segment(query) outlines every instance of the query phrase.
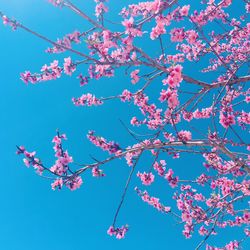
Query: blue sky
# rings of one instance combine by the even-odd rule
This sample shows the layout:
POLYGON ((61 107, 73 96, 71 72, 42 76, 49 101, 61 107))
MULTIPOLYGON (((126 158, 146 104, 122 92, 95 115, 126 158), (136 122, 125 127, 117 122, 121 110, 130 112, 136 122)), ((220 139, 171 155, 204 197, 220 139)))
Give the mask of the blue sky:
MULTIPOLYGON (((27 86, 21 82, 19 73, 24 71, 39 72, 41 66, 56 59, 61 60, 71 54, 57 55, 49 55, 44 52, 48 44, 21 30, 14 32, 0 24, 0 50, 1 56, 0 79, 1 86, 0 97, 0 144, 2 177, 0 184, 1 201, 0 212, 0 249, 7 250, 77 250, 86 249, 90 250, 103 249, 143 249, 147 250, 160 249, 193 249, 202 238, 196 235, 190 240, 185 240, 181 233, 183 227, 177 224, 170 216, 163 215, 141 201, 132 188, 141 183, 135 178, 128 192, 125 204, 118 219, 118 225, 129 224, 130 230, 125 239, 120 241, 108 236, 106 231, 112 222, 129 170, 124 161, 119 160, 106 166, 105 171, 108 177, 101 179, 94 179, 88 173, 84 178, 82 188, 74 192, 64 189, 60 191, 51 191, 50 182, 37 176, 32 169, 28 169, 22 164, 22 159, 15 154, 15 145, 25 145, 28 150, 36 150, 39 157, 49 166, 53 164, 54 154, 51 141, 57 128, 67 134, 68 140, 65 146, 76 162, 90 162, 90 154, 103 159, 105 154, 90 144, 86 138, 86 134, 90 128, 107 138, 121 142, 124 146, 133 142, 119 122, 119 118, 128 124, 132 113, 135 109, 119 102, 111 102, 96 108, 80 108, 72 105, 71 98, 79 96, 84 92, 94 92, 98 96, 103 96, 121 92, 121 90, 130 86, 130 79, 119 72, 116 78, 91 83, 86 89, 80 88, 78 80, 73 77, 64 76, 60 79, 31 86, 27 86)), ((54 40, 77 29, 81 31, 90 28, 83 20, 66 9, 59 10, 44 0, 0 0, 0 10, 31 28, 36 30, 54 40)), ((166 182, 159 180, 149 191, 153 196, 158 196, 167 204, 174 205, 168 198, 172 196, 171 191, 166 182)), ((189 174, 195 174, 198 170, 189 170, 193 167, 187 163, 187 159, 180 159, 172 163, 178 173, 185 175, 188 169, 189 174)), ((121 7, 134 1, 123 1, 117 5, 114 0, 110 0, 112 11, 110 18, 115 17, 121 7)), ((89 13, 93 13, 94 4, 90 0, 78 1, 73 1, 89 13)), ((227 242, 232 239, 231 234, 223 234, 223 238, 216 241, 219 245, 227 242)), ((141 169, 147 169, 147 158, 144 162, 140 164, 141 169)), ((195 168, 198 168, 201 161, 197 160, 195 168)), ((189 163, 195 158, 189 156, 189 163)))

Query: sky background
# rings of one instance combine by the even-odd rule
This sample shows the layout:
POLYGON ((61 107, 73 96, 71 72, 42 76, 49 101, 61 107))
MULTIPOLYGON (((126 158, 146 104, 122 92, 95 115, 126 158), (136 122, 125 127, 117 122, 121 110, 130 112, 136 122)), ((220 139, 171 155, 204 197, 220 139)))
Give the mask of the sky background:
MULTIPOLYGON (((143 190, 138 179, 135 177, 127 195, 124 205, 118 218, 117 225, 130 224, 130 229, 124 240, 117 240, 107 235, 106 231, 112 223, 114 214, 119 202, 130 169, 126 165, 124 161, 119 160, 106 166, 104 170, 108 177, 100 179, 92 178, 90 174, 83 176, 84 183, 79 190, 72 192, 65 188, 60 191, 51 191, 50 182, 36 175, 32 169, 27 169, 23 164, 22 159, 15 154, 15 145, 25 145, 29 151, 35 150, 45 165, 52 166, 54 162, 54 154, 51 141, 57 128, 62 132, 67 134, 68 139, 65 146, 76 162, 82 163, 91 162, 90 154, 102 160, 107 155, 89 143, 86 137, 88 130, 92 129, 106 138, 120 142, 124 145, 128 145, 134 142, 119 122, 120 118, 128 125, 133 112, 137 112, 135 108, 117 101, 108 103, 100 107, 89 108, 83 107, 76 107, 72 104, 71 97, 79 97, 82 93, 93 92, 98 96, 104 96, 121 93, 122 89, 131 87, 130 79, 119 71, 116 78, 92 82, 85 88, 80 88, 78 80, 73 77, 64 76, 60 79, 39 84, 26 86, 20 79, 20 73, 25 71, 38 72, 43 65, 57 59, 61 61, 71 54, 57 55, 51 55, 44 53, 47 43, 21 30, 14 32, 8 27, 0 26, 0 53, 1 57, 0 78, 1 89, 0 94, 0 149, 2 178, 0 184, 1 203, 0 208, 0 250, 50 250, 143 249, 147 250, 160 249, 193 249, 201 238, 195 234, 190 240, 185 240, 181 233, 182 227, 171 217, 160 213, 140 200, 133 189, 138 185, 143 190)), ((87 23, 67 9, 56 8, 44 0, 0 0, 0 10, 10 17, 14 17, 22 23, 54 40, 75 30, 84 31, 90 27, 87 23)), ((175 160, 168 160, 169 166, 174 168, 180 176, 191 176, 201 172, 201 160, 189 156, 188 158, 175 160)), ((172 190, 165 181, 158 179, 156 183, 149 189, 149 193, 154 196, 159 196, 165 205, 175 205, 171 200, 172 190)), ((111 0, 109 5, 112 11, 109 15, 110 19, 117 18, 117 14, 124 5, 137 1, 117 1, 111 0)), ((238 230, 231 230, 216 238, 216 245, 224 244, 232 239, 232 234, 239 238, 238 230)), ((88 0, 80 1, 75 0, 74 2, 87 13, 93 13, 94 6, 93 1, 88 0)), ((139 164, 141 170, 147 170, 151 163, 146 157, 139 164)), ((78 72, 86 72, 86 67, 82 66, 78 72)), ((194 1, 198 8, 199 1, 194 1)), ((194 70, 190 65, 187 69, 194 70)), ((142 46, 151 46, 146 43, 142 46)), ((215 241, 211 238, 210 243, 215 241)))

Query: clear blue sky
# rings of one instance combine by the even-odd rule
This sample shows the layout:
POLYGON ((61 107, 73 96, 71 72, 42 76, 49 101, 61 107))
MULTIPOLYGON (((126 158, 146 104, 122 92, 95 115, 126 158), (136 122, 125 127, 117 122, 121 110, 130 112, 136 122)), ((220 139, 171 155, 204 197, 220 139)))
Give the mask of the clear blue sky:
MULTIPOLYGON (((89 143, 86 138, 86 134, 89 129, 93 129, 99 134, 110 139, 122 141, 123 145, 128 145, 132 140, 119 122, 119 117, 128 124, 134 108, 118 102, 108 103, 102 107, 92 108, 78 108, 72 105, 71 98, 79 96, 84 92, 94 92, 98 96, 110 95, 130 86, 130 80, 119 73, 117 78, 92 82, 87 88, 80 88, 78 80, 65 76, 58 80, 43 83, 33 86, 27 86, 21 82, 19 74, 27 69, 38 73, 43 64, 48 63, 58 58, 61 60, 69 55, 49 55, 43 52, 49 46, 44 42, 21 30, 14 32, 0 24, 0 52, 1 56, 0 79, 1 88, 0 95, 0 138, 1 172, 0 192, 1 196, 0 215, 0 250, 53 250, 142 249, 146 250, 163 249, 193 249, 202 238, 196 235, 190 240, 185 240, 181 233, 183 227, 177 224, 170 216, 163 215, 141 201, 132 188, 141 183, 135 178, 128 193, 125 204, 118 219, 118 225, 129 224, 130 230, 125 239, 119 241, 106 235, 106 231, 112 222, 129 170, 124 161, 118 161, 106 166, 105 171, 108 177, 101 179, 94 179, 88 173, 84 178, 83 187, 73 193, 65 188, 61 191, 51 191, 50 182, 37 176, 32 169, 28 169, 22 164, 22 159, 15 154, 15 144, 24 145, 30 150, 36 150, 39 156, 47 166, 52 166, 54 160, 51 140, 57 128, 68 135, 68 141, 65 145, 76 162, 90 162, 89 153, 101 159, 106 156, 89 143)), ((66 9, 61 10, 42 0, 0 0, 0 9, 9 16, 15 18, 32 29, 36 30, 54 40, 77 29, 83 31, 89 27, 83 20, 66 9)), ((149 190, 152 195, 159 196, 166 205, 174 205, 169 199, 172 191, 164 181, 160 180, 149 190)), ((195 174, 195 168, 199 168, 201 161, 194 165, 187 164, 187 159, 181 159, 171 163, 180 174, 195 174)), ((110 5, 112 10, 111 17, 116 15, 121 7, 134 1, 120 1, 110 0, 110 5)), ((93 13, 94 6, 91 0, 78 1, 72 1, 77 4, 88 13, 93 13)), ((217 239, 216 243, 223 244, 233 239, 232 234, 223 234, 223 238, 217 239)), ((139 166, 146 170, 150 163, 145 162, 139 166)), ((190 163, 194 158, 189 158, 190 163)), ((83 67, 82 72, 87 69, 83 67)))

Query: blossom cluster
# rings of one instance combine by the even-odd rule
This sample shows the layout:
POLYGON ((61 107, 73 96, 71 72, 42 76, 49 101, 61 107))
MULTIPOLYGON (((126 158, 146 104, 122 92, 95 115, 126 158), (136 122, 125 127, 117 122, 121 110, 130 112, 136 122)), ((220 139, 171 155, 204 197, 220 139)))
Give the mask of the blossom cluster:
POLYGON ((80 39, 81 33, 79 31, 75 31, 71 33, 66 35, 61 39, 57 39, 56 44, 55 46, 47 49, 46 52, 51 53, 61 53, 66 51, 66 48, 72 48, 72 43, 80 44, 80 39))
POLYGON ((135 190, 139 196, 140 196, 142 200, 155 208, 160 211, 165 213, 169 213, 171 210, 171 208, 160 203, 158 198, 150 196, 149 195, 147 191, 142 192, 141 190, 136 187, 135 190))
POLYGON ((154 175, 151 173, 145 173, 147 172, 142 173, 138 172, 137 175, 141 180, 142 182, 142 184, 147 185, 151 185, 154 181, 154 175))
POLYGON ((118 239, 123 239, 128 230, 128 225, 124 225, 126 226, 123 226, 119 228, 115 228, 114 226, 110 226, 107 232, 110 236, 114 236, 118 239))
POLYGON ((81 97, 77 98, 72 98, 72 100, 74 104, 74 105, 79 106, 91 106, 96 105, 94 106, 101 105, 104 103, 99 99, 97 98, 93 95, 89 93, 87 94, 83 94, 81 97))
POLYGON ((108 7, 103 3, 107 1, 105 0, 95 0, 96 3, 95 12, 96 17, 99 17, 105 13, 108 12, 108 7))
POLYGON ((39 175, 43 175, 42 174, 45 168, 44 167, 40 159, 36 157, 35 158, 36 153, 35 151, 31 152, 28 152, 25 148, 24 146, 18 146, 17 148, 17 152, 15 152, 19 155, 23 154, 26 157, 23 160, 24 164, 28 167, 33 166, 36 171, 39 175))
POLYGON ((22 146, 18 146, 17 154, 22 154, 26 157, 23 160, 25 165, 28 167, 33 166, 36 171, 39 175, 43 175, 45 172, 52 175, 56 177, 51 185, 53 190, 57 189, 61 189, 63 185, 67 186, 71 191, 78 189, 82 184, 82 179, 77 173, 73 173, 68 165, 73 162, 73 158, 68 154, 67 150, 63 150, 62 143, 63 140, 66 140, 66 134, 58 134, 54 137, 52 141, 54 144, 53 148, 55 152, 56 161, 52 167, 48 168, 44 166, 39 158, 35 157, 36 152, 29 152, 22 146))
POLYGON ((120 146, 116 143, 112 141, 108 142, 105 138, 98 136, 95 135, 94 131, 89 131, 87 137, 90 141, 92 143, 96 146, 99 147, 105 151, 108 151, 110 154, 119 153, 120 149, 121 150, 120 146))
POLYGON ((0 11, 0 15, 2 18, 3 23, 4 25, 8 25, 13 28, 11 29, 15 31, 17 29, 18 25, 18 23, 16 21, 9 18, 5 15, 3 15, 0 11))
POLYGON ((41 69, 41 73, 39 74, 33 74, 29 71, 25 71, 24 73, 21 73, 21 80, 26 84, 30 82, 30 83, 34 84, 38 82, 52 80, 54 80, 61 77, 61 74, 63 70, 58 64, 58 60, 54 60, 49 66, 46 63, 41 69))

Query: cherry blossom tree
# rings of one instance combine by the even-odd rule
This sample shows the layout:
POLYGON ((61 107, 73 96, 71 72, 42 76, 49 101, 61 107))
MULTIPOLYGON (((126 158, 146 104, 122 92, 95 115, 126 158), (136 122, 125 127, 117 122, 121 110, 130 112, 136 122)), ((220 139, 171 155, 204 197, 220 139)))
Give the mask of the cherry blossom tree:
POLYGON ((76 170, 72 156, 62 147, 67 135, 57 131, 53 141, 56 160, 52 166, 46 166, 36 153, 28 151, 24 146, 17 146, 17 154, 22 155, 24 164, 35 169, 37 174, 51 179, 52 190, 61 189, 65 186, 71 190, 75 190, 81 187, 85 173, 91 170, 93 177, 105 177, 104 168, 110 162, 121 158, 130 170, 114 219, 107 232, 118 239, 123 238, 129 229, 128 225, 119 226, 116 222, 128 189, 133 183, 133 178, 140 178, 142 187, 135 187, 135 192, 143 201, 164 214, 172 216, 183 225, 183 235, 188 239, 197 231, 203 238, 197 245, 197 250, 206 245, 206 249, 239 249, 241 245, 249 236, 250 211, 249 207, 250 181, 249 133, 250 115, 247 111, 250 100, 250 90, 247 85, 250 81, 249 68, 250 44, 250 24, 247 20, 250 9, 250 1, 240 0, 235 3, 245 7, 237 10, 237 15, 233 12, 234 4, 232 0, 203 0, 196 9, 186 2, 179 0, 154 0, 135 3, 124 7, 119 13, 120 25, 112 26, 113 21, 106 18, 106 13, 110 11, 108 0, 96 0, 95 18, 68 0, 49 0, 55 7, 67 9, 82 18, 92 26, 89 30, 75 31, 55 41, 33 30, 0 12, 4 25, 9 26, 14 30, 21 29, 49 43, 49 47, 46 52, 52 54, 70 52, 72 56, 64 58, 64 63, 56 60, 42 67, 39 73, 23 72, 20 77, 25 84, 38 84, 45 81, 56 80, 64 74, 74 77, 77 68, 83 64, 87 65, 88 71, 77 75, 81 87, 96 80, 114 77, 117 70, 123 69, 125 74, 129 74, 131 79, 127 84, 127 88, 113 96, 99 97, 92 93, 85 93, 78 97, 73 97, 72 101, 75 106, 96 106, 117 100, 135 106, 140 111, 140 115, 131 116, 130 125, 125 121, 120 122, 135 143, 126 145, 109 140, 92 131, 88 132, 87 137, 89 141, 107 153, 107 157, 101 161, 93 158, 91 163, 81 163, 76 170), (193 166, 201 169, 201 174, 190 179, 179 175, 174 166, 168 165, 168 159, 181 157, 189 159, 191 155, 204 162, 193 166), (159 198, 151 196, 148 191, 144 189, 156 182, 161 177, 173 188, 173 198, 176 202, 176 207, 161 203, 159 198), (228 227, 238 227, 242 232, 242 239, 238 240, 233 239, 224 247, 209 246, 206 241, 219 230, 228 227), (141 170, 140 157, 145 154, 150 154, 151 162, 144 162, 148 169, 147 173, 141 170), (149 40, 157 49, 158 53, 153 55, 150 48, 143 49, 142 44, 149 40), (155 91, 147 91, 152 85, 155 91), (190 65, 195 73, 190 72, 190 65), (77 61, 74 57, 82 59, 77 61))

